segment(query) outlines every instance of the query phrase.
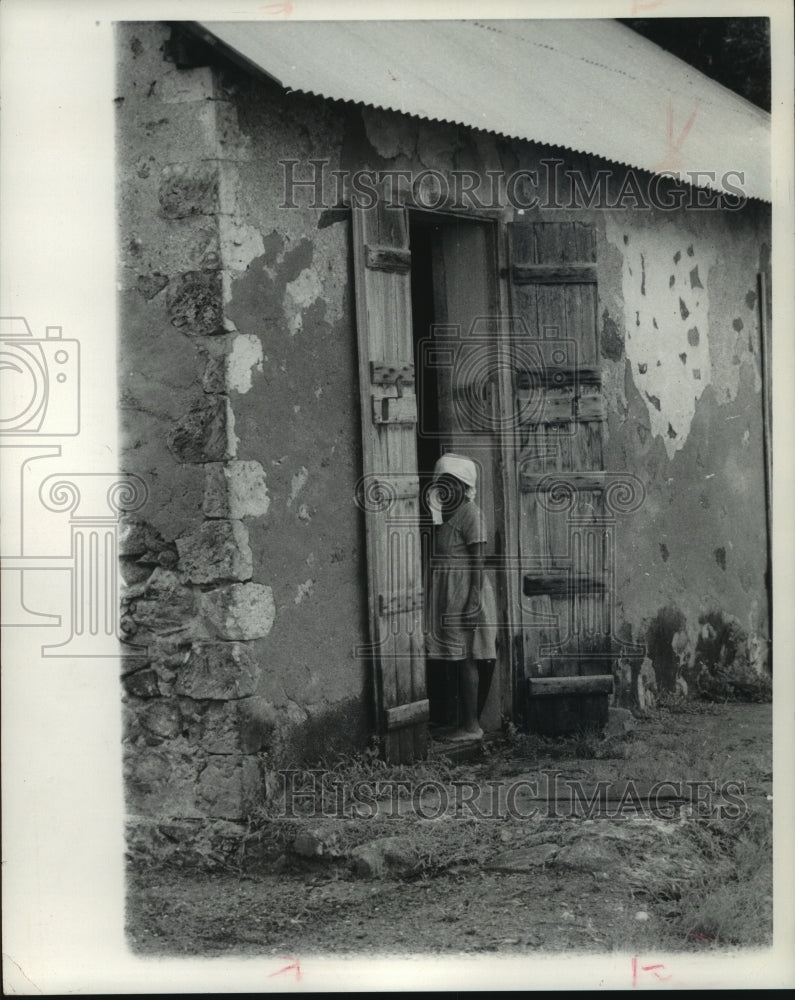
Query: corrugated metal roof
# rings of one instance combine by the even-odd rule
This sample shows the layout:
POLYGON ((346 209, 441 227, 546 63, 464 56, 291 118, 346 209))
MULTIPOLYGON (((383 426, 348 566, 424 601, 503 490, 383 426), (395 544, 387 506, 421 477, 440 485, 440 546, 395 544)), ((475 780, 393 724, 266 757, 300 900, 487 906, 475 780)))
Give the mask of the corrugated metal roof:
POLYGON ((714 171, 717 182, 700 178, 699 186, 718 187, 726 171, 744 171, 743 189, 748 196, 771 200, 769 115, 629 29, 611 20, 541 20, 439 21, 369 21, 201 22, 203 28, 290 90, 377 107, 597 155, 611 161, 658 173, 669 171, 714 171))

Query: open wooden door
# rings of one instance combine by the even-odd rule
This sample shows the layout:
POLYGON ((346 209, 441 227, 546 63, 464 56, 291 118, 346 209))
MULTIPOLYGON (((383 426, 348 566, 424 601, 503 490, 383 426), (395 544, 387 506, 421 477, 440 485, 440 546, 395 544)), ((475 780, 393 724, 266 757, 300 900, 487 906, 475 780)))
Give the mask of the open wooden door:
POLYGON ((426 755, 429 706, 426 695, 423 619, 422 565, 419 524, 420 513, 416 439, 417 405, 411 318, 410 256, 406 210, 386 207, 386 197, 371 209, 353 207, 353 229, 364 471, 359 500, 365 513, 366 527, 370 644, 356 651, 373 665, 376 702, 376 724, 383 739, 385 758, 391 763, 409 763, 426 755))
POLYGON ((522 660, 517 692, 527 727, 536 732, 559 733, 604 723, 613 680, 610 658, 611 627, 609 610, 613 573, 613 538, 604 509, 605 485, 602 449, 603 409, 598 344, 595 234, 592 226, 574 222, 556 223, 512 223, 509 228, 509 252, 512 310, 520 331, 516 342, 515 432, 519 496, 519 541, 522 581, 522 660))

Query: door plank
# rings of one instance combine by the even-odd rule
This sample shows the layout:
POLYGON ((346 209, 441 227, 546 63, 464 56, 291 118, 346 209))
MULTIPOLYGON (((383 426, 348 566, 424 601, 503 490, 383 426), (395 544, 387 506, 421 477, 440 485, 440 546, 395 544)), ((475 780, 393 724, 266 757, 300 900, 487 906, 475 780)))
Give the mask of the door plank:
MULTIPOLYGON (((524 613, 528 616, 546 596, 549 609, 559 617, 559 627, 533 628, 529 619, 524 630, 525 658, 541 654, 544 675, 549 668, 557 678, 587 677, 597 670, 605 676, 609 588, 612 581, 603 525, 602 424, 604 418, 598 338, 596 244, 594 227, 580 222, 512 223, 509 241, 512 304, 516 313, 523 319, 536 346, 542 370, 517 379, 517 408, 524 385, 527 422, 521 428, 517 451, 520 474, 520 552, 524 561, 536 559, 539 569, 523 573, 524 613), (543 475, 555 471, 568 480, 573 490, 569 503, 552 503, 541 497, 543 475), (544 644, 552 648, 559 641, 558 653, 543 663, 544 644), (527 400, 534 390, 544 406, 530 406, 527 400)), ((549 696, 542 718, 531 711, 545 731, 575 726, 579 721, 603 717, 603 693, 560 688, 558 697, 549 696)), ((526 662, 529 677, 539 669, 526 662)))
MULTIPOLYGON (((418 638, 422 631, 422 602, 414 599, 421 591, 421 570, 419 552, 419 485, 416 454, 415 423, 396 419, 378 421, 370 396, 389 392, 386 375, 391 370, 407 375, 408 358, 413 358, 408 230, 404 211, 386 209, 383 199, 374 210, 353 209, 353 239, 362 423, 363 471, 366 477, 381 477, 401 484, 398 497, 392 504, 364 506, 367 552, 368 600, 371 644, 367 650, 375 672, 376 718, 387 761, 408 763, 422 755, 426 740, 425 721, 391 730, 387 726, 387 712, 425 698, 424 658, 418 638), (401 603, 400 595, 413 595, 401 603)), ((387 401, 387 415, 406 417, 412 391, 387 401)))

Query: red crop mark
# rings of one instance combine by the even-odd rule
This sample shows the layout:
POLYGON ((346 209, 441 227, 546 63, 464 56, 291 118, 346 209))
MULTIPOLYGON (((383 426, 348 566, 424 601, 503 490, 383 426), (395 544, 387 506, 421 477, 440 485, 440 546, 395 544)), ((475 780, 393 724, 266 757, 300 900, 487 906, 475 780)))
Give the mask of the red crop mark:
POLYGON ((275 17, 282 16, 286 19, 292 15, 294 4, 289 0, 288 2, 267 4, 262 9, 267 16, 275 17))
POLYGON ((667 111, 667 133, 669 148, 677 152, 681 151, 683 143, 694 123, 697 112, 697 106, 692 112, 681 132, 678 139, 674 140, 674 113, 672 101, 669 99, 667 111))
POLYGON ((268 978, 281 975, 294 970, 296 974, 296 981, 300 981, 301 977, 300 964, 300 959, 297 958, 283 957, 285 961, 290 962, 290 964, 268 975, 268 978))
POLYGON ((698 103, 693 109, 689 117, 680 131, 678 136, 674 136, 674 110, 672 102, 669 98, 667 106, 666 137, 666 152, 663 161, 654 171, 659 173, 679 170, 682 164, 682 158, 681 153, 683 145, 694 124, 698 109, 698 103))
POLYGON ((652 974, 658 981, 665 981, 673 978, 672 975, 662 975, 659 970, 665 970, 665 965, 661 963, 639 966, 637 958, 633 956, 632 961, 632 987, 635 988, 638 984, 638 971, 652 974))
POLYGON ((690 931, 687 935, 688 939, 696 941, 703 941, 709 942, 717 940, 715 935, 714 935, 690 931))
POLYGON ((663 0, 653 0, 645 3, 640 0, 633 0, 633 2, 631 14, 634 15, 643 10, 648 10, 660 6, 663 2, 663 0))

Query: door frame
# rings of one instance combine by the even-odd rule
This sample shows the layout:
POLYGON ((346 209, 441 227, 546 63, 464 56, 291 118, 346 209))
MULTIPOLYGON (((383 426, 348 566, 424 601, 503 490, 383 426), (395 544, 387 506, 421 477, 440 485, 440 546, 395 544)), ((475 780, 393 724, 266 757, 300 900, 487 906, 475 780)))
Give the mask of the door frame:
MULTIPOLYGON (((516 493, 518 478, 516 463, 516 443, 511 432, 504 430, 513 412, 513 383, 510 373, 502 368, 494 385, 496 412, 500 422, 500 429, 494 432, 494 442, 492 454, 494 531, 500 535, 501 553, 514 557, 504 560, 506 566, 500 566, 497 552, 492 558, 495 566, 502 571, 496 573, 496 590, 499 616, 497 672, 501 678, 499 711, 501 716, 514 719, 516 703, 517 639, 521 638, 521 583, 518 565, 519 526, 517 520, 519 509, 516 493)), ((431 226, 436 219, 443 225, 463 222, 484 227, 488 252, 482 264, 488 271, 488 313, 495 312, 501 322, 508 318, 509 287, 507 267, 508 243, 507 223, 513 212, 448 210, 420 207, 407 200, 402 207, 408 216, 410 235, 414 230, 412 218, 421 217, 431 226)), ((415 259, 412 254, 412 274, 415 259)), ((414 330, 415 348, 417 338, 414 330)), ((421 402, 418 393, 418 408, 421 402)))
MULTIPOLYGON (((501 714, 513 720, 517 707, 517 683, 522 668, 521 581, 518 566, 519 538, 518 471, 516 465, 516 444, 513 435, 501 429, 495 436, 498 465, 494 479, 494 518, 501 531, 502 551, 514 557, 507 561, 518 567, 500 574, 497 590, 500 617, 503 623, 501 630, 501 714)), ((415 212, 450 220, 461 219, 489 225, 491 251, 485 266, 489 267, 495 309, 500 320, 510 317, 510 292, 508 262, 508 223, 514 219, 514 210, 481 210, 427 209, 407 197, 402 199, 400 208, 385 209, 376 207, 375 211, 401 211, 406 235, 406 248, 397 254, 408 260, 409 282, 412 268, 408 239, 410 213, 415 212)), ((362 426, 365 437, 373 431, 370 422, 370 359, 367 331, 370 321, 367 297, 367 268, 372 267, 359 243, 369 226, 360 213, 352 224, 357 334, 359 357, 362 426)), ((405 755, 388 731, 389 719, 401 719, 405 708, 413 726, 424 729, 425 736, 415 740, 414 745, 424 744, 427 737, 427 707, 421 712, 421 700, 402 706, 385 707, 380 672, 375 661, 375 712, 378 734, 386 740, 387 754, 394 762, 405 755)), ((375 650, 383 630, 373 584, 376 557, 372 521, 366 525, 367 537, 368 618, 370 622, 370 649, 375 650)), ((496 378, 496 408, 503 428, 513 415, 513 381, 509 372, 502 368, 496 378)), ((373 472, 368 466, 369 446, 363 441, 364 478, 373 472)), ((379 475, 389 475, 389 470, 380 470, 379 475)), ((418 472, 415 452, 414 475, 418 472)), ((409 335, 413 343, 413 331, 409 327, 409 335)), ((423 670, 427 669, 423 650, 423 670)))

